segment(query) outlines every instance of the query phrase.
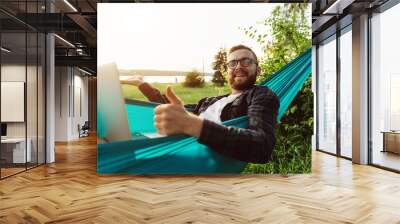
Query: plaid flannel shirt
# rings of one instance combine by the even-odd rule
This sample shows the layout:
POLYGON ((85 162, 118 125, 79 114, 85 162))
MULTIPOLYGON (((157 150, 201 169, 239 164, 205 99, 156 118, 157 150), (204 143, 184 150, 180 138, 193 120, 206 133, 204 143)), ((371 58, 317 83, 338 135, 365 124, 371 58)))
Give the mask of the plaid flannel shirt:
MULTIPOLYGON (((245 162, 260 163, 267 163, 271 158, 276 141, 275 134, 275 129, 277 122, 277 116, 280 104, 279 100, 275 93, 267 87, 255 85, 246 90, 231 103, 226 105, 221 112, 221 121, 225 121, 247 115, 248 117, 248 128, 239 128, 226 126, 204 119, 203 125, 198 142, 206 145, 215 151, 222 154, 245 162)), ((168 103, 167 98, 156 89, 145 83, 139 86, 139 90, 152 102, 164 103, 168 103)), ((193 113, 198 115, 221 98, 228 96, 228 94, 223 96, 208 97, 201 99, 198 104, 190 105, 185 105, 185 107, 193 109, 193 113)))

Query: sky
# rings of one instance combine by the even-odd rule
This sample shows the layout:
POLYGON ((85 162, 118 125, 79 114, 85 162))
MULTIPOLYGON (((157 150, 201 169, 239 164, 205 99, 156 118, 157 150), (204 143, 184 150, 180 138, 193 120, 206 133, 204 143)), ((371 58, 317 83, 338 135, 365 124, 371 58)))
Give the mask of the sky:
POLYGON ((119 69, 141 69, 189 71, 195 69, 202 72, 212 73, 211 65, 214 56, 222 46, 228 48, 237 44, 244 44, 252 48, 260 58, 261 55, 261 46, 253 40, 245 35, 239 27, 247 28, 265 20, 277 4, 267 3, 224 3, 218 4, 214 3, 164 4, 150 3, 134 4, 124 3, 118 4, 98 3, 98 65, 116 62, 119 69))

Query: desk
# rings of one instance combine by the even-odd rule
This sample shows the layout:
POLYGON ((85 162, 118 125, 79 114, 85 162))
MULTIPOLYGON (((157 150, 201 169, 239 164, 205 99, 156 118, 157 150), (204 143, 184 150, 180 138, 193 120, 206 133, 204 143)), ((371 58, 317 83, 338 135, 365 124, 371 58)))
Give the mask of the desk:
POLYGON ((25 138, 7 138, 5 139, 1 139, 2 151, 1 153, 2 157, 6 159, 6 162, 13 163, 20 163, 31 162, 31 145, 32 143, 30 138, 26 138, 28 143, 25 152, 25 138), (24 160, 27 158, 27 161, 24 160))
POLYGON ((383 133, 383 151, 381 152, 391 152, 395 153, 400 154, 400 131, 385 131, 380 133, 383 133))

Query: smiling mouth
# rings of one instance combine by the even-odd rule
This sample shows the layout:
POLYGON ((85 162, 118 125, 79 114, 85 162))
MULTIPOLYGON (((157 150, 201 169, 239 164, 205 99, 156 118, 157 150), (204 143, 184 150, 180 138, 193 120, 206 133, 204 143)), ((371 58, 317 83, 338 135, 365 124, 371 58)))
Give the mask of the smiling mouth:
POLYGON ((247 75, 245 74, 239 74, 235 75, 235 77, 247 77, 247 75))
POLYGON ((235 78, 240 78, 247 77, 247 75, 236 75, 235 78))

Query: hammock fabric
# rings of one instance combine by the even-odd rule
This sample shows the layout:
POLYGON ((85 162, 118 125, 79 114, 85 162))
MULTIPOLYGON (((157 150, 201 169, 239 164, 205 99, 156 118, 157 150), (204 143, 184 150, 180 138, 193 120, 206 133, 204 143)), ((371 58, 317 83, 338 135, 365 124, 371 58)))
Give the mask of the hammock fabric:
MULTIPOLYGON (((148 138, 149 134, 157 132, 153 125, 153 108, 159 104, 132 100, 126 100, 126 109, 128 116, 129 127, 133 136, 132 140, 110 142, 98 145, 97 172, 101 174, 198 174, 221 173, 239 173, 243 170, 247 163, 225 156, 215 152, 206 146, 197 142, 197 138, 182 135, 152 138, 148 138)), ((259 85, 268 86, 276 93, 280 100, 280 106, 278 114, 278 121, 279 121, 311 73, 311 49, 308 50, 286 65, 259 85)), ((223 122, 224 125, 245 128, 247 127, 247 116, 242 117, 223 122)), ((98 118, 98 136, 105 138, 101 118, 101 111, 99 111, 98 118)))

